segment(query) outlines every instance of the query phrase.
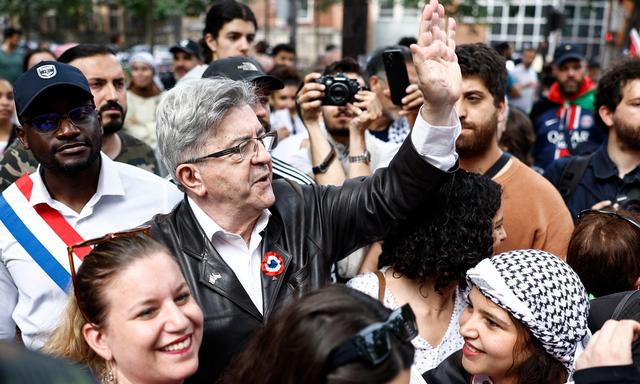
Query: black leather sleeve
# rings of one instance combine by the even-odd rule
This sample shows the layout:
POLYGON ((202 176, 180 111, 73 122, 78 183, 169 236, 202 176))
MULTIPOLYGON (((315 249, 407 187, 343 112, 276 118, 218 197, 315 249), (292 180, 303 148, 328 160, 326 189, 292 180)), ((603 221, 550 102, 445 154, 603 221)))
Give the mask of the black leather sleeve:
POLYGON ((623 366, 607 366, 590 368, 576 371, 573 377, 575 384, 636 384, 640 383, 640 368, 633 365, 627 365, 623 366))
POLYGON ((307 209, 309 224, 319 236, 317 240, 324 249, 324 254, 333 259, 341 259, 360 247, 381 239, 393 228, 404 221, 411 213, 430 202, 429 195, 444 182, 451 174, 440 170, 430 164, 420 156, 409 138, 403 144, 387 168, 378 169, 372 176, 347 180, 342 187, 318 187, 305 189, 304 198, 307 209))

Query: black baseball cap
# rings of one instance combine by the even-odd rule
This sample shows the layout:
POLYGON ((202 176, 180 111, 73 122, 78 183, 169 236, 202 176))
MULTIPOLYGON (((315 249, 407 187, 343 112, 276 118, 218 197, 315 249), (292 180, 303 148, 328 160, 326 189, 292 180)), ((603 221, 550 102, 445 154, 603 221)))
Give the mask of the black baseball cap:
POLYGON ((192 40, 188 39, 184 39, 177 44, 170 48, 170 53, 174 54, 178 51, 182 51, 188 54, 199 58, 201 57, 200 53, 200 49, 197 43, 192 40))
POLYGON ((74 87, 81 93, 85 94, 87 98, 93 100, 93 96, 89 87, 88 81, 79 69, 70 65, 54 61, 42 61, 31 68, 18 77, 14 84, 14 96, 16 107, 17 115, 20 116, 27 110, 38 96, 44 91, 53 87, 62 86, 74 87))
POLYGON ((267 74, 262 70, 260 66, 253 58, 245 57, 230 57, 222 59, 216 60, 210 64, 203 74, 201 78, 222 77, 226 77, 232 80, 266 84, 269 90, 278 90, 284 88, 284 83, 279 79, 273 76, 267 74))
POLYGON ((584 54, 582 50, 578 45, 571 43, 561 43, 555 50, 553 60, 554 64, 559 65, 563 64, 565 61, 573 59, 574 60, 584 60, 585 58, 584 54))

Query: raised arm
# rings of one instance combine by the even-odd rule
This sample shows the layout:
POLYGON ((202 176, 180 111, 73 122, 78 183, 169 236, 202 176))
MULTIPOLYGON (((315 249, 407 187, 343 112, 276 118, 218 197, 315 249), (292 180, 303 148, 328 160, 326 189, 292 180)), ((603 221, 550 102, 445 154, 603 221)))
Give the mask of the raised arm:
POLYGON ((424 97, 424 102, 421 112, 422 118, 431 125, 442 126, 450 125, 452 110, 461 93, 461 74, 455 51, 455 36, 456 24, 454 18, 449 18, 446 27, 444 8, 437 0, 432 0, 424 7, 420 24, 418 43, 411 45, 413 60, 418 76, 418 85, 424 97))

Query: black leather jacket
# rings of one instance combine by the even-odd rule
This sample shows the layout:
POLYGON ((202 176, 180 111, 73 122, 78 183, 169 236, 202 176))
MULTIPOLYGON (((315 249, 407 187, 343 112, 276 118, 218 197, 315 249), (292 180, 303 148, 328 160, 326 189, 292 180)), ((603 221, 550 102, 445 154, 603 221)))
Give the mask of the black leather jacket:
MULTIPOLYGON (((303 186, 283 180, 273 181, 276 203, 269 209, 272 214, 263 234, 262 252, 275 251, 284 259, 284 272, 275 278, 262 275, 263 315, 258 311, 229 266, 224 262, 205 235, 185 198, 170 214, 156 216, 152 221, 152 236, 167 245, 177 258, 192 292, 204 313, 204 336, 200 352, 199 370, 188 382, 214 383, 228 365, 231 359, 241 351, 252 336, 269 318, 277 307, 309 290, 329 284, 332 263, 348 255, 356 249, 384 237, 389 230, 404 220, 412 211, 429 201, 428 194, 440 185, 450 175, 433 167, 420 157, 408 139, 403 145, 387 169, 378 170, 372 177, 349 180, 341 187, 303 186)), ((269 360, 276 356, 264 356, 269 360)))

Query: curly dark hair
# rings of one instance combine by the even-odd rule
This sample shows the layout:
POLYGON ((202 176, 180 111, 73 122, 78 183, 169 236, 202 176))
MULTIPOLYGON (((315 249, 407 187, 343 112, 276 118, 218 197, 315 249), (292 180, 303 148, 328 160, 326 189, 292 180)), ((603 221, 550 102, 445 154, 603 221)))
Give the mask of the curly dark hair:
POLYGON ((507 72, 505 64, 505 59, 494 49, 482 43, 466 44, 461 45, 456 48, 456 53, 463 77, 476 77, 480 78, 493 97, 495 106, 498 107, 500 103, 504 100, 507 89, 507 72))
POLYGON ((618 63, 605 72, 598 82, 598 86, 595 92, 594 111, 594 116, 597 123, 601 128, 607 130, 608 126, 601 119, 598 111, 601 106, 605 106, 613 113, 622 100, 623 96, 622 91, 625 86, 633 80, 640 78, 640 58, 632 58, 618 63))
POLYGON ((493 219, 501 205, 501 187, 486 176, 459 170, 453 176, 450 181, 441 187, 429 198, 434 200, 429 209, 417 212, 411 220, 395 230, 384 240, 383 249, 379 265, 392 267, 394 272, 423 284, 428 278, 435 278, 435 287, 438 291, 453 282, 464 284, 465 272, 483 259, 491 256, 493 252, 493 219))

